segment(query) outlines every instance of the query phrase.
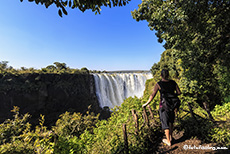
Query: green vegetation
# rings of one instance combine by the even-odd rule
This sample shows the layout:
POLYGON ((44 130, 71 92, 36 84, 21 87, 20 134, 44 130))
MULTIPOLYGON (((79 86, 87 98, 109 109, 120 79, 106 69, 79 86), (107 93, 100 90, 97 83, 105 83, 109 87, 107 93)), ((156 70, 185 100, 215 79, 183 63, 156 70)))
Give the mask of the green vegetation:
MULTIPOLYGON (((153 101, 151 105, 154 115, 154 120, 150 119, 150 126, 145 125, 142 127, 144 122, 142 115, 142 103, 146 98, 141 99, 135 98, 127 98, 121 106, 114 109, 111 117, 107 120, 98 120, 98 115, 90 114, 83 115, 79 113, 72 113, 67 112, 61 115, 54 126, 49 130, 44 125, 44 116, 41 115, 40 121, 40 125, 33 130, 27 121, 30 116, 28 114, 20 115, 18 107, 13 109, 14 117, 12 120, 6 120, 4 123, 0 124, 1 143, 0 144, 0 153, 67 153, 65 154, 74 153, 124 153, 124 142, 122 128, 122 124, 126 124, 127 128, 129 153, 145 153, 154 152, 161 141, 163 134, 159 122, 159 118, 157 112, 158 105, 153 105, 158 101, 153 101), (131 113, 131 109, 136 109, 140 128, 137 135, 135 131, 136 127, 131 113)), ((230 136, 229 123, 225 122, 230 120, 230 103, 225 103, 223 106, 217 105, 212 112, 213 116, 215 120, 222 120, 219 122, 214 123, 204 118, 206 116, 201 114, 206 112, 201 108, 195 108, 194 111, 198 116, 196 122, 192 117, 188 115, 184 117, 185 113, 182 111, 187 109, 187 105, 182 105, 176 124, 176 130, 179 131, 184 130, 186 136, 198 138, 205 142, 214 142, 224 146, 229 146, 230 136)))
MULTIPOLYGON (((64 63, 56 62, 52 63, 55 65, 48 65, 47 67, 39 69, 29 68, 22 67, 19 69, 15 69, 11 66, 8 66, 9 61, 3 61, 1 62, 0 63, 0 74, 2 75, 11 74, 13 75, 28 74, 36 73, 41 74, 75 74, 89 74, 90 72, 87 68, 75 69, 69 67, 64 63)), ((94 70, 93 72, 95 72, 94 70)))
MULTIPOLYGON (((102 0, 98 1, 94 0, 95 1, 89 0, 80 1, 78 0, 27 0, 30 2, 34 2, 37 4, 45 5, 46 9, 47 8, 52 5, 55 5, 58 9, 58 15, 62 17, 63 12, 66 16, 68 14, 66 10, 67 6, 68 7, 72 9, 78 9, 83 12, 84 12, 87 10, 91 10, 96 13, 94 14, 100 13, 102 5, 103 6, 112 8, 110 7, 114 6, 112 7, 119 6, 124 6, 129 3, 130 0, 102 0)), ((23 0, 19 0, 22 2, 23 2, 23 0)))
MULTIPOLYGON (((171 56, 176 57, 172 59, 176 66, 176 62, 180 64, 178 68, 168 64, 169 70, 179 72, 179 76, 181 81, 181 87, 183 87, 183 94, 188 97, 195 99, 201 106, 204 102, 209 104, 209 108, 213 109, 216 104, 221 104, 224 98, 230 96, 229 89, 229 67, 230 69, 228 61, 230 55, 229 51, 230 43, 229 27, 230 23, 230 13, 229 9, 230 4, 229 0, 224 1, 212 0, 196 0, 192 1, 182 0, 177 1, 169 0, 161 1, 163 0, 143 0, 138 9, 133 11, 132 14, 133 18, 138 21, 145 20, 149 23, 148 25, 151 30, 155 30, 159 42, 165 42, 164 46, 166 50, 171 50, 171 56)), ((153 70, 161 67, 155 65, 153 70)))

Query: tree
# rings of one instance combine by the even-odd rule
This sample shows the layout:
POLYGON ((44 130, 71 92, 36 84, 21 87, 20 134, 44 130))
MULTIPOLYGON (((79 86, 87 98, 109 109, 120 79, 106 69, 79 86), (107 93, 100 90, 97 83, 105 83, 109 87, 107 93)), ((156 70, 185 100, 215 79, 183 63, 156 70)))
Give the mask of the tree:
POLYGON ((228 60, 230 57, 230 0, 150 0, 143 0, 138 9, 133 11, 132 14, 133 18, 137 20, 146 20, 151 30, 155 30, 159 42, 161 43, 165 41, 164 47, 167 49, 176 49, 178 52, 179 59, 181 59, 181 65, 183 69, 183 79, 185 79, 187 84, 187 88, 186 93, 198 98, 198 102, 209 102, 211 109, 216 103, 220 103, 220 94, 218 86, 218 78, 214 72, 216 65, 224 66, 229 69, 229 65, 228 60), (192 82, 195 83, 199 90, 195 94, 190 85, 188 84, 192 82))
POLYGON ((65 63, 55 62, 53 63, 55 64, 57 69, 60 70, 64 69, 65 70, 67 68, 65 63))
POLYGON ((10 62, 7 61, 1 61, 0 64, 0 69, 2 70, 7 68, 8 67, 8 63, 10 62))
POLYGON ((8 64, 10 62, 6 61, 1 61, 0 64, 0 73, 3 74, 7 72, 9 70, 13 68, 11 67, 9 67, 8 64))
POLYGON ((179 69, 177 65, 178 57, 176 54, 177 54, 177 51, 174 49, 167 49, 169 50, 165 50, 161 55, 161 58, 159 62, 154 64, 151 69, 152 75, 153 73, 154 78, 159 79, 160 79, 160 73, 162 69, 168 69, 170 73, 170 77, 176 79, 174 78, 178 78, 179 74, 179 69))
POLYGON ((81 70, 81 73, 84 73, 89 74, 89 70, 85 67, 81 68, 80 72, 81 70))
MULTIPOLYGON (((90 10, 91 10, 96 13, 94 14, 100 13, 101 9, 102 6, 106 6, 105 7, 109 6, 111 9, 112 5, 113 7, 118 6, 125 6, 130 0, 27 0, 30 2, 34 2, 37 4, 41 3, 39 4, 43 5, 44 4, 46 8, 54 4, 59 10, 58 9, 59 16, 63 17, 62 16, 63 12, 66 16, 68 14, 65 8, 68 7, 74 9, 78 9, 83 12, 89 9, 90 10)), ((23 0, 19 0, 22 2, 23 2, 23 0)))

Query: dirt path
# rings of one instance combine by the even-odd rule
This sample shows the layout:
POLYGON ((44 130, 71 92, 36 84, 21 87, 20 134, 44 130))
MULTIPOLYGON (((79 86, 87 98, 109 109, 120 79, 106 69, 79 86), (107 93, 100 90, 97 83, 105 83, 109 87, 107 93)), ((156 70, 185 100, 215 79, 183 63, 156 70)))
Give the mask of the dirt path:
POLYGON ((181 132, 175 133, 175 131, 173 135, 174 139, 171 147, 166 145, 167 144, 161 143, 160 145, 157 152, 155 153, 160 154, 164 154, 168 153, 173 154, 210 154, 219 154, 217 153, 224 154, 230 154, 230 149, 224 150, 214 150, 211 148, 215 148, 219 147, 217 144, 213 143, 208 143, 210 144, 203 143, 198 139, 189 139, 184 136, 184 132, 181 132))

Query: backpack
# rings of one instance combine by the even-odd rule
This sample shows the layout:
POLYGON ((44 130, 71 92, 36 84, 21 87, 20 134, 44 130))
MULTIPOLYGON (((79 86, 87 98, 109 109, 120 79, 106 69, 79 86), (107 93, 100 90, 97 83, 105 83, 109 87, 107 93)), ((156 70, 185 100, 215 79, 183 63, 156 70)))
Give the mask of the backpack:
POLYGON ((181 100, 180 102, 180 100, 176 94, 162 93, 162 108, 165 110, 170 112, 175 110, 175 109, 179 110, 181 100))

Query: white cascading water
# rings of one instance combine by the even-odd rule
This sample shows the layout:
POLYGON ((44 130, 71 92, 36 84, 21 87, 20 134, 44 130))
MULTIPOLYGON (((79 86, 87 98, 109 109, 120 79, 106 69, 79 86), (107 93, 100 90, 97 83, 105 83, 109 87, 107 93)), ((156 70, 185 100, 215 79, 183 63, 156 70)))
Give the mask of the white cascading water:
POLYGON ((145 89, 145 84, 146 80, 152 78, 152 77, 151 73, 117 73, 111 74, 107 73, 104 73, 100 74, 93 74, 95 82, 96 92, 100 105, 102 108, 106 106, 113 108, 116 106, 120 106, 124 100, 125 99, 129 97, 133 97, 135 96, 139 97, 139 98, 143 96, 143 93, 145 89))

